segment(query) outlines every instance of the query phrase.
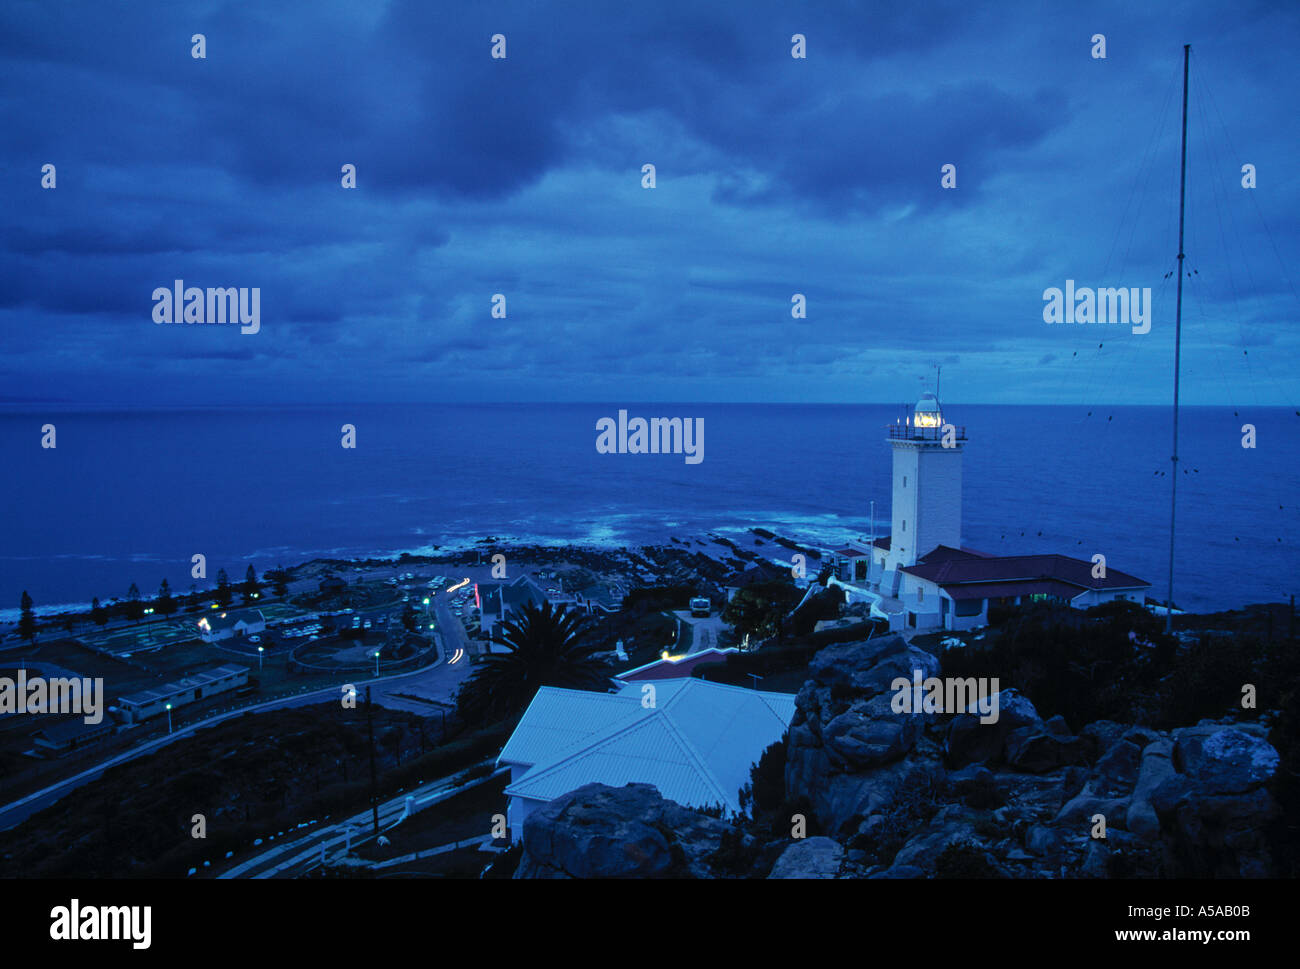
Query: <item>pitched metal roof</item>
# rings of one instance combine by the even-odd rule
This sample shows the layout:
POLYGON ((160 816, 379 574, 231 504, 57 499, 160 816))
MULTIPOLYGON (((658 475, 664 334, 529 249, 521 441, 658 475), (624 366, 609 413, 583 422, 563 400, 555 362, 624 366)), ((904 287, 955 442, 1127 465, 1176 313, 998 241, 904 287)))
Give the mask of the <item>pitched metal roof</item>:
POLYGON ((949 586, 977 583, 1019 582, 1039 580, 1049 580, 1068 584, 1081 589, 1149 588, 1150 583, 1114 569, 1107 568, 1105 578, 1092 578, 1093 563, 1057 554, 950 559, 902 567, 904 572, 939 584, 949 591, 949 586))
MULTIPOLYGON (((547 761, 539 761, 518 781, 505 788, 508 795, 547 801, 587 783, 598 782, 619 786, 633 781, 654 784, 664 797, 690 807, 723 803, 731 811, 739 811, 739 789, 749 781, 751 767, 769 745, 782 737, 795 711, 795 695, 763 692, 694 679, 655 682, 655 706, 642 707, 642 682, 629 683, 611 698, 630 705, 631 716, 594 732, 587 738, 558 751, 547 761)), ((547 738, 556 739, 553 725, 531 722, 532 704, 506 747, 517 742, 540 752, 547 738)), ((574 714, 568 720, 589 718, 592 707, 577 691, 542 688, 556 695, 547 700, 547 716, 556 717, 571 703, 574 714)))
POLYGON ((548 687, 542 687, 537 692, 497 759, 497 764, 533 765, 542 760, 552 759, 559 753, 636 719, 640 708, 640 697, 548 687))
POLYGON ((185 693, 227 679, 249 673, 249 668, 232 664, 228 664, 181 678, 177 681, 167 682, 156 687, 118 697, 120 704, 135 706, 141 706, 167 699, 180 693, 185 693))

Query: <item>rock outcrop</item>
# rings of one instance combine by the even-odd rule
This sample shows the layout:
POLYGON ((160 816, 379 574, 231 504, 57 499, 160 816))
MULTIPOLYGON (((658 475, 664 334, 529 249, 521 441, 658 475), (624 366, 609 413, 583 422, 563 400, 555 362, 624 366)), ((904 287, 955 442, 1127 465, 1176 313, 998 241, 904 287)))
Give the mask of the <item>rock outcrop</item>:
POLYGON ((718 875, 708 858, 722 846, 724 836, 735 830, 730 824, 689 809, 662 797, 653 785, 631 783, 619 789, 601 784, 590 784, 567 793, 533 812, 524 822, 524 851, 515 878, 709 878, 718 875))
POLYGON ((811 663, 789 734, 785 777, 788 801, 808 804, 823 830, 846 848, 840 877, 933 877, 945 858, 990 859, 989 872, 1017 877, 1099 877, 1188 874, 1228 877, 1262 875, 1270 868, 1261 830, 1277 813, 1267 787, 1280 762, 1261 725, 1206 722, 1170 732, 1112 721, 1096 721, 1074 734, 1061 716, 1043 719, 1028 698, 1009 688, 998 693, 998 719, 988 723, 973 709, 953 715, 896 713, 890 704, 894 679, 939 676, 939 660, 894 635, 867 642, 836 645, 820 651, 811 663))
POLYGON ((1102 719, 1075 731, 1059 716, 1043 719, 1028 698, 1009 688, 998 693, 997 721, 984 722, 975 710, 956 713, 897 712, 892 704, 895 680, 940 675, 940 660, 892 635, 824 648, 812 659, 788 734, 784 779, 787 806, 810 815, 810 828, 826 835, 794 840, 779 836, 788 819, 777 818, 778 840, 760 843, 730 824, 665 800, 650 785, 587 785, 537 810, 524 824, 525 847, 516 877, 587 878, 730 877, 811 878, 1268 876, 1273 870, 1263 830, 1279 811, 1269 791, 1280 760, 1262 724, 1208 721, 1168 731, 1102 719))

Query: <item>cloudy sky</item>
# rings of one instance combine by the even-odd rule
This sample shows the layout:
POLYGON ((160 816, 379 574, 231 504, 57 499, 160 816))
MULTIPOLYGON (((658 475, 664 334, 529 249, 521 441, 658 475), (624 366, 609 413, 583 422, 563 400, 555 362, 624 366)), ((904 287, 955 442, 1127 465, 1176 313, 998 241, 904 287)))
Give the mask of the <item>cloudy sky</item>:
POLYGON ((0 10, 0 400, 174 404, 388 400, 893 401, 912 399, 941 363, 945 398, 959 401, 1165 403, 1171 389, 1176 239, 1182 44, 1193 44, 1183 399, 1192 403, 1295 405, 1300 398, 1299 193, 1292 169, 1298 124, 1300 8, 1292 3, 1097 4, 774 2, 431 2, 427 0, 274 2, 8 0, 0 10), (1043 291, 1071 279, 1082 285, 1152 287, 1152 330, 1043 322, 1043 291), (151 292, 180 278, 188 285, 261 288, 261 329, 154 324, 151 292), (1256 166, 1258 188, 1242 188, 1242 164, 1256 166), (492 294, 506 295, 506 319, 491 317, 492 294), (357 188, 341 187, 342 165, 356 165, 357 188), (807 318, 791 318, 794 293, 807 297, 807 318), (56 165, 57 188, 40 187, 44 164, 56 165), (794 33, 806 36, 806 59, 790 56, 794 33), (940 187, 943 165, 956 165, 956 188, 940 187), (191 56, 194 33, 206 36, 206 58, 191 56), (490 56, 496 33, 506 35, 506 58, 490 56), (642 187, 642 165, 656 166, 656 187, 642 187), (1093 34, 1105 34, 1106 58, 1093 58, 1093 34))

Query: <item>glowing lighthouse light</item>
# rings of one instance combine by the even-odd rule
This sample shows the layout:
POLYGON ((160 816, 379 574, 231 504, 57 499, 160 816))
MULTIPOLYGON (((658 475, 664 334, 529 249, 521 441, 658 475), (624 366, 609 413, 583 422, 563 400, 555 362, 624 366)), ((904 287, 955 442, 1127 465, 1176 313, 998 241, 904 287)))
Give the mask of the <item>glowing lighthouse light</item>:
POLYGON ((944 426, 938 401, 934 394, 928 392, 923 394, 920 400, 916 406, 914 426, 922 428, 938 428, 944 426))

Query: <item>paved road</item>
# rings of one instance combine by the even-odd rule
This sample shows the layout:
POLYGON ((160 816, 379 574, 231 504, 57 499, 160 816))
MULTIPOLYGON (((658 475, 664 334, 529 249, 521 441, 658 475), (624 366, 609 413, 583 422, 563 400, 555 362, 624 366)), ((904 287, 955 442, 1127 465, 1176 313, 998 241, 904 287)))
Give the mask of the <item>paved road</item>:
MULTIPOLYGON (((81 786, 100 777, 107 768, 144 756, 184 737, 191 737, 197 731, 247 713, 257 713, 341 699, 341 685, 326 688, 221 713, 131 749, 25 797, 0 807, 0 831, 12 827, 81 786)), ((373 685, 372 695, 376 704, 433 716, 449 703, 460 683, 470 672, 468 659, 452 664, 441 662, 422 670, 390 677, 349 679, 363 696, 366 684, 373 685), (424 703, 397 696, 398 693, 423 697, 434 702, 424 703)))
POLYGON ((729 627, 722 620, 720 612, 706 617, 693 617, 688 610, 676 610, 672 613, 681 621, 684 635, 690 637, 687 653, 693 653, 708 649, 717 645, 721 633, 729 627))

